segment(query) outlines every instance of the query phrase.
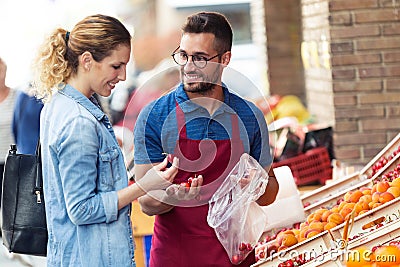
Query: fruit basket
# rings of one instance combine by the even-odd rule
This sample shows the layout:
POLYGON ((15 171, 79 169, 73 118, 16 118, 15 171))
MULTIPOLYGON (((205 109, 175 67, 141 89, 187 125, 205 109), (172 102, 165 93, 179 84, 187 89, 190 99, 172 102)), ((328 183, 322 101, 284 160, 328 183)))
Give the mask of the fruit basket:
MULTIPOLYGON (((268 258, 264 258, 260 260, 255 264, 251 266, 264 267, 275 267, 284 262, 291 259, 295 256, 309 253, 311 254, 318 255, 326 252, 330 250, 331 246, 332 239, 328 232, 324 232, 316 235, 285 250, 272 251, 268 258)), ((262 246, 258 246, 255 251, 256 255, 260 255, 261 251, 265 251, 271 247, 272 243, 267 243, 262 246)))
POLYGON ((367 177, 365 178, 370 178, 375 175, 375 173, 400 152, 400 133, 388 143, 370 162, 366 164, 364 168, 360 171, 360 175, 363 175, 367 177))
MULTIPOLYGON (((256 247, 255 253, 259 256, 262 252, 269 253, 269 257, 265 257, 252 266, 268 267, 291 266, 302 266, 306 267, 313 266, 341 266, 339 247, 343 241, 344 233, 346 226, 345 222, 331 229, 330 232, 325 231, 301 242, 284 250, 269 252, 270 249, 279 250, 276 246, 274 248, 274 240, 260 246, 256 247), (289 265, 297 261, 296 265, 289 265), (300 260, 303 264, 298 264, 300 260)), ((378 244, 384 244, 399 237, 400 235, 400 198, 396 198, 355 218, 348 234, 348 242, 347 249, 354 249, 363 246, 373 247, 378 244)), ((276 241, 280 243, 284 242, 281 234, 281 240, 276 241)))
POLYGON ((323 147, 318 147, 307 151, 303 154, 290 158, 277 162, 273 163, 272 167, 275 168, 282 166, 287 166, 291 169, 294 178, 297 185, 304 185, 316 182, 323 184, 325 184, 325 181, 332 178, 332 167, 327 148, 323 147))
POLYGON ((364 187, 371 187, 385 175, 385 173, 389 173, 397 169, 400 162, 400 154, 398 154, 393 158, 384 166, 377 171, 371 179, 365 180, 338 193, 332 195, 308 206, 304 210, 305 214, 308 215, 314 212, 322 207, 327 208, 333 207, 334 205, 338 204, 338 202, 342 201, 345 194, 350 191, 354 191, 364 187))
POLYGON ((400 133, 394 138, 392 139, 390 143, 377 154, 362 170, 340 178, 311 192, 305 194, 301 196, 302 203, 305 208, 316 202, 324 200, 333 195, 345 190, 350 187, 362 182, 370 178, 374 177, 379 170, 384 169, 385 165, 389 163, 397 154, 400 150, 400 133))
MULTIPOLYGON (((300 223, 296 229, 285 229, 274 236, 267 236, 256 248, 256 255, 257 259, 262 259, 266 266, 278 266, 285 263, 280 257, 276 259, 270 256, 271 247, 275 245, 277 251, 284 251, 289 254, 298 253, 313 248, 320 252, 318 255, 322 255, 336 246, 337 242, 346 236, 344 233, 349 233, 344 229, 349 229, 349 225, 344 222, 350 220, 348 216, 354 215, 354 221, 350 227, 352 236, 349 236, 349 244, 356 246, 357 242, 366 242, 380 236, 379 231, 385 229, 392 232, 393 228, 383 228, 371 233, 375 228, 400 218, 400 155, 398 154, 383 168, 376 173, 373 178, 365 181, 333 196, 329 200, 319 204, 320 206, 311 207, 310 211, 305 222, 300 223), (321 245, 313 244, 314 235, 326 237, 330 237, 332 242, 335 241, 330 247, 324 239, 326 246, 321 249, 321 245), (297 239, 297 243, 293 242, 285 243, 288 239, 284 239, 290 234, 297 239), (362 238, 359 233, 364 233, 362 238), (272 265, 266 265, 269 261, 272 265), (368 232, 362 232, 368 229, 368 232)), ((336 264, 329 261, 325 264, 336 264)), ((288 259, 293 261, 293 258, 288 259)))

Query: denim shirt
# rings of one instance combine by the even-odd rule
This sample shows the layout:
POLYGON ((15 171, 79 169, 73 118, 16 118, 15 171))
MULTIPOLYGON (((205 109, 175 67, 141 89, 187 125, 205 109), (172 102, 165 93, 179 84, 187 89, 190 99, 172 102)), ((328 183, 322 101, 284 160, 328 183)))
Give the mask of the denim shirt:
POLYGON ((135 266, 134 257, 134 247, 130 217, 130 205, 118 210, 118 202, 117 191, 129 185, 123 157, 117 142, 111 125, 107 117, 96 104, 82 94, 68 84, 67 86, 53 96, 50 102, 45 104, 41 114, 40 129, 40 135, 42 147, 42 164, 48 233, 47 260, 47 266, 79 266, 84 267, 97 266, 135 266))

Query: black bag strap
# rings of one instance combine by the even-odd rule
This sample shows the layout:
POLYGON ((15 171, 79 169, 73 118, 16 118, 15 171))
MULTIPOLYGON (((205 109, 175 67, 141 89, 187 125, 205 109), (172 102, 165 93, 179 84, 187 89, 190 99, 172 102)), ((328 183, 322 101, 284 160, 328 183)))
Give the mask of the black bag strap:
POLYGON ((41 155, 41 144, 40 139, 39 137, 38 142, 36 148, 36 156, 37 160, 36 169, 36 179, 35 184, 34 193, 37 197, 37 203, 42 203, 41 196, 41 195, 43 192, 43 180, 42 176, 41 155))

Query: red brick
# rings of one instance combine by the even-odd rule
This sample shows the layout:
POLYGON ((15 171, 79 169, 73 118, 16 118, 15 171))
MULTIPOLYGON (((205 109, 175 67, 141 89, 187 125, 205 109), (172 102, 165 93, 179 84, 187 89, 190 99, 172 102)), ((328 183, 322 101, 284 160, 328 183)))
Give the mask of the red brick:
POLYGON ((378 3, 377 0, 330 0, 329 5, 330 12, 331 11, 346 10, 350 10, 368 8, 378 7, 378 3))
POLYGON ((378 25, 370 25, 366 26, 356 26, 350 27, 352 26, 338 27, 333 27, 331 31, 331 38, 334 39, 347 38, 351 38, 375 36, 379 36, 380 34, 380 29, 378 25))
POLYGON ((386 52, 384 53, 383 54, 383 61, 386 62, 391 62, 389 63, 396 62, 400 62, 400 52, 386 52))
POLYGON ((361 123, 363 130, 381 130, 398 129, 400 124, 400 118, 398 119, 391 118, 387 118, 385 119, 374 119, 362 120, 361 123))
POLYGON ((357 101, 357 100, 356 96, 352 94, 350 95, 346 95, 340 94, 342 95, 334 95, 334 105, 337 109, 337 106, 352 106, 356 105, 357 101))
POLYGON ((336 135, 335 141, 335 145, 337 146, 346 145, 357 145, 370 144, 385 143, 386 141, 386 137, 384 133, 353 133, 351 134, 344 134, 336 135))
POLYGON ((400 79, 388 79, 386 82, 386 89, 391 90, 399 90, 400 88, 400 79))
POLYGON ((359 159, 361 156, 360 147, 356 147, 350 148, 347 146, 345 147, 335 147, 334 152, 335 150, 335 156, 336 158, 341 160, 350 159, 359 159))
POLYGON ((332 71, 332 75, 333 79, 345 80, 354 79, 355 77, 355 70, 353 69, 333 69, 332 71))
POLYGON ((382 81, 380 80, 369 80, 367 81, 346 81, 342 82, 334 81, 333 84, 333 90, 334 92, 338 92, 351 91, 351 92, 356 91, 378 91, 382 90, 382 81))
POLYGON ((347 42, 337 42, 331 43, 331 53, 334 54, 344 53, 353 52, 354 48, 353 42, 349 41, 347 42))
POLYGON ((365 68, 361 68, 358 70, 360 79, 361 78, 365 78, 380 77, 399 77, 400 75, 400 66, 387 66, 385 67, 379 67, 365 68))
POLYGON ((352 21, 351 13, 350 12, 346 12, 344 13, 331 13, 329 17, 330 26, 331 25, 336 25, 349 26, 353 24, 352 21))
POLYGON ((356 43, 357 50, 371 50, 376 49, 380 50, 383 49, 400 48, 400 38, 373 38, 371 39, 361 40, 357 40, 356 43))
POLYGON ((378 144, 377 143, 373 143, 374 147, 370 147, 362 149, 364 150, 364 158, 369 161, 371 161, 376 155, 380 153, 380 152, 386 145, 386 143, 382 143, 378 144))
POLYGON ((356 120, 348 121, 340 121, 340 120, 335 122, 335 127, 334 131, 335 133, 346 132, 357 132, 358 130, 358 123, 356 120))
MULTIPOLYGON (((386 93, 384 94, 381 93, 377 94, 367 94, 359 95, 358 98, 359 104, 363 105, 366 104, 375 104, 396 103, 400 102, 400 94, 396 93, 386 93)), ((399 125, 396 127, 399 127, 400 123, 399 125)))
POLYGON ((387 116, 390 117, 400 116, 400 107, 396 105, 394 106, 387 106, 386 108, 387 112, 387 116))
POLYGON ((381 8, 381 9, 370 10, 366 11, 359 11, 355 12, 354 17, 355 23, 361 23, 380 22, 384 22, 399 21, 399 17, 393 11, 393 9, 385 9, 381 8))
POLYGON ((400 7, 399 4, 398 0, 379 0, 380 6, 383 7, 387 7, 394 8, 392 9, 398 8, 400 7))
POLYGON ((395 35, 400 35, 400 26, 399 28, 397 23, 395 24, 386 24, 382 26, 382 34, 386 36, 395 35))
POLYGON ((357 108, 351 107, 353 108, 342 109, 336 108, 335 111, 335 118, 337 119, 350 118, 354 119, 366 117, 379 117, 383 118, 384 114, 385 116, 384 107, 382 106, 380 107, 368 107, 362 108, 364 107, 357 108))
POLYGON ((381 55, 379 54, 359 54, 355 55, 336 55, 331 58, 332 66, 349 65, 357 65, 373 63, 380 63, 381 61, 381 55))

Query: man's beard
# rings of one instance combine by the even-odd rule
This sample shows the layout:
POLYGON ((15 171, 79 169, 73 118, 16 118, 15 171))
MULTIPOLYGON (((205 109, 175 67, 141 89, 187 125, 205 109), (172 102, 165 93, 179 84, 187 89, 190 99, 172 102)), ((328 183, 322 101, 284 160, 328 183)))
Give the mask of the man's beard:
POLYGON ((184 90, 189 93, 195 93, 203 95, 206 95, 211 92, 215 84, 207 82, 198 82, 194 83, 184 83, 184 90))
MULTIPOLYGON (((219 65, 218 68, 214 73, 214 77, 206 77, 203 81, 187 83, 188 82, 184 82, 184 90, 189 93, 195 93, 203 95, 207 95, 207 94, 211 93, 215 85, 217 85, 218 79, 218 75, 219 65)), ((184 73, 181 73, 182 77, 183 82, 184 80, 184 73)))

